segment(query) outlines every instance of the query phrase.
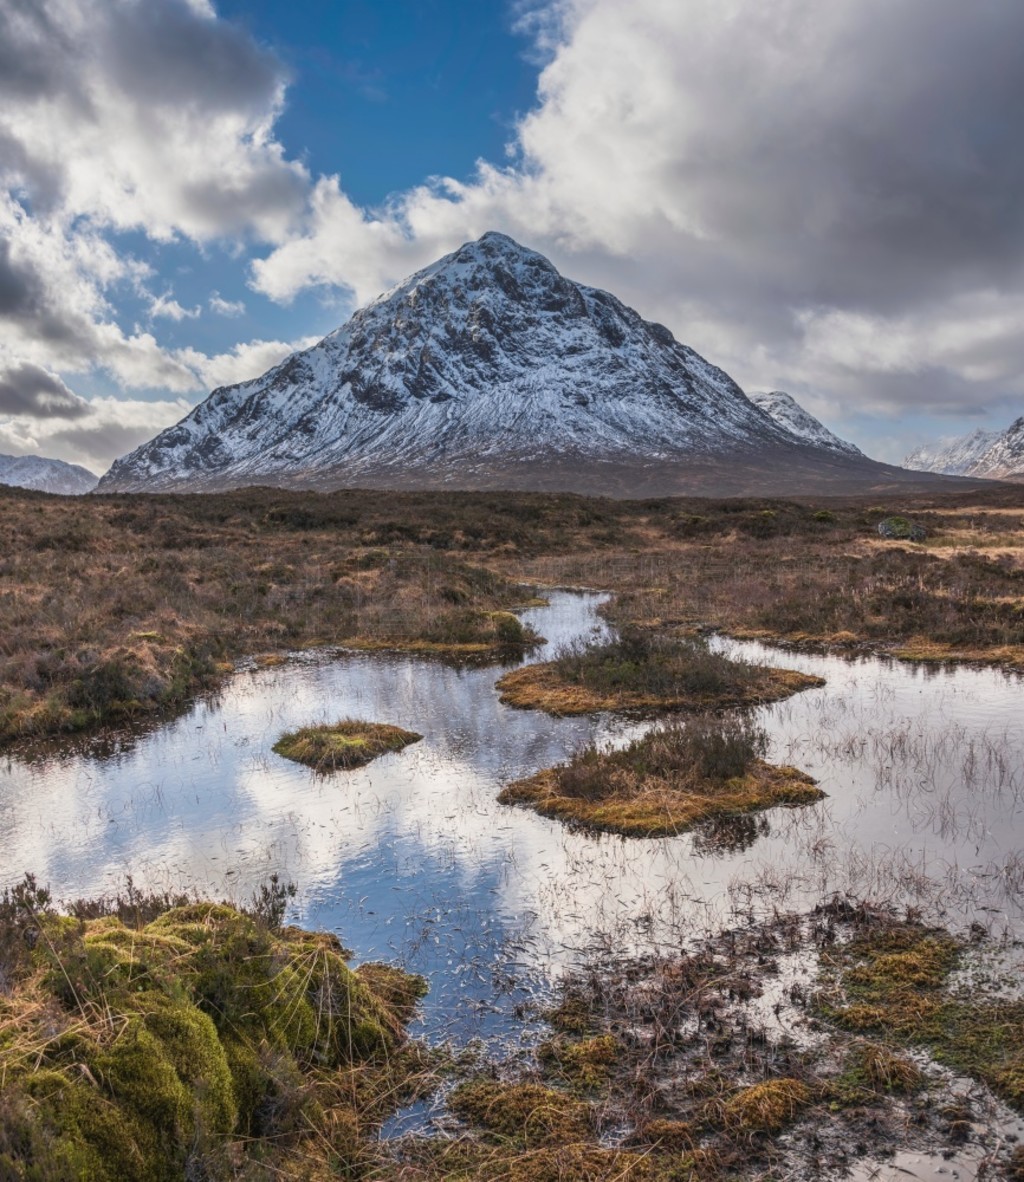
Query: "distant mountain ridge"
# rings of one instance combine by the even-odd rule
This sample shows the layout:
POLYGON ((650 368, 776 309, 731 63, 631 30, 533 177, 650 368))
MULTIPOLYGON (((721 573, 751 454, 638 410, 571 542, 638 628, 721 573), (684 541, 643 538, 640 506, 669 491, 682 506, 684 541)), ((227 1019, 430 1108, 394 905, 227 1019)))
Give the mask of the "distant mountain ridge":
POLYGON ((205 490, 260 483, 292 487, 379 487, 528 488, 643 496, 695 490, 716 493, 787 490, 799 483, 836 491, 907 480, 907 473, 795 433, 749 399, 731 378, 657 324, 645 321, 611 294, 563 278, 546 258, 493 231, 420 271, 359 311, 341 328, 252 381, 216 390, 179 423, 116 462, 100 483, 100 491, 205 490))
POLYGON ((86 468, 59 460, 36 456, 20 456, 0 455, 0 484, 64 495, 80 495, 90 492, 97 486, 99 478, 86 468))
POLYGON ((863 457, 864 453, 853 444, 838 437, 813 416, 790 395, 782 391, 748 393, 747 397, 756 405, 767 413, 781 426, 796 437, 814 445, 852 457, 863 457))
POLYGON ((1004 431, 986 431, 979 429, 960 437, 948 437, 923 446, 910 453, 904 461, 904 466, 911 470, 988 479, 1024 479, 1024 416, 1016 420, 1004 431))

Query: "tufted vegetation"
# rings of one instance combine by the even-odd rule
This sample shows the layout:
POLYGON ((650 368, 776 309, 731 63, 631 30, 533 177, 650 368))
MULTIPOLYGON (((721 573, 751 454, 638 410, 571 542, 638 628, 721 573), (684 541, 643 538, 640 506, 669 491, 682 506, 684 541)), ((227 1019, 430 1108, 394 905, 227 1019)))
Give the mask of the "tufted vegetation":
POLYGON ((84 1180, 91 1182, 153 1182, 238 1177, 245 1162, 299 1178, 314 1165, 343 1171, 356 1168, 377 1120, 403 1093, 415 1071, 416 1056, 404 1039, 404 1028, 424 982, 383 966, 352 971, 335 936, 273 925, 228 905, 200 902, 176 906, 137 926, 111 913, 86 920, 56 913, 36 885, 4 900, 4 927, 23 950, 4 957, 8 985, 0 1000, 0 1070, 5 1081, 0 1106, 0 1178, 84 1180))

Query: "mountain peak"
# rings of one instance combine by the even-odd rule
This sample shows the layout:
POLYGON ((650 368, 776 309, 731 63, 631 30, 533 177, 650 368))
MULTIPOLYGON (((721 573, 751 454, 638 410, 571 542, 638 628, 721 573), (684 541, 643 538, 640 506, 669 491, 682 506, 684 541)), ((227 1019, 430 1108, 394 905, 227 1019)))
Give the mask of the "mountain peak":
POLYGON ((295 354, 258 379, 215 391, 186 418, 114 465, 101 486, 106 489, 215 488, 259 482, 321 486, 554 488, 608 492, 610 479, 625 493, 673 487, 699 467, 729 464, 725 457, 743 455, 746 466, 784 455, 789 466, 836 461, 818 442, 799 437, 751 404, 729 376, 610 294, 566 279, 544 256, 493 230, 431 264, 353 314, 349 321, 314 347, 295 354))
POLYGON ((837 436, 812 415, 787 392, 777 390, 765 393, 751 393, 747 395, 752 402, 793 435, 811 444, 838 453, 853 456, 863 456, 862 452, 853 444, 837 436))
POLYGON ((903 465, 910 470, 995 479, 1018 479, 1024 476, 1024 417, 1019 417, 1004 431, 995 431, 978 428, 963 436, 942 438, 930 444, 923 445, 908 455, 903 465))

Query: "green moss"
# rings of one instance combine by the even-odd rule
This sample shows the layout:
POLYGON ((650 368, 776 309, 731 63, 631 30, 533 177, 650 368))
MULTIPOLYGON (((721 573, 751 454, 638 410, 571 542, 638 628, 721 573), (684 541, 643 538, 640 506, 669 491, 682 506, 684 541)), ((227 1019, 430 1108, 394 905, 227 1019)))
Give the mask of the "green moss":
POLYGON ((569 1083, 585 1089, 596 1089, 608 1080, 611 1070, 619 1058, 619 1044, 614 1036, 606 1034, 580 1040, 559 1037, 542 1044, 538 1051, 538 1058, 547 1069, 555 1072, 569 1083))
POLYGON ((769 1080, 740 1090, 720 1104, 715 1103, 713 1107, 724 1123, 735 1135, 750 1132, 776 1132, 795 1119, 798 1114, 811 1100, 810 1088, 799 1080, 783 1078, 769 1080))
POLYGON ((2 999, 8 1035, 0 1041, 0 1070, 5 1080, 2 1112, 8 1125, 0 1137, 0 1178, 159 1182, 188 1176, 219 1177, 234 1139, 239 1153, 283 1161, 311 1136, 316 1153, 341 1160, 334 1138, 351 1161, 351 1120, 333 1115, 337 1106, 372 1109, 366 1131, 394 1105, 412 1065, 401 1052, 405 1025, 424 983, 381 965, 359 976, 348 967, 336 937, 288 928, 277 931, 226 905, 195 904, 171 909, 135 930, 112 916, 82 921, 47 914, 29 973, 19 984, 26 994, 2 999))
POLYGON ((838 954, 835 987, 824 994, 819 1005, 825 1013, 846 1027, 910 1045, 925 1046, 938 1061, 985 1082, 1018 1110, 1024 1111, 1024 1001, 987 996, 977 990, 960 992, 950 987, 950 975, 963 955, 963 946, 948 934, 915 924, 884 923, 851 942, 838 954))

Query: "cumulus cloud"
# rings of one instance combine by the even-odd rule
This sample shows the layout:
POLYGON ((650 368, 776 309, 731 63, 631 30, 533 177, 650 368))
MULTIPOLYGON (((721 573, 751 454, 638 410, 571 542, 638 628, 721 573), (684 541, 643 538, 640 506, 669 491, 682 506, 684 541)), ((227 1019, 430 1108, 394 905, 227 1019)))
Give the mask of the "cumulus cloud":
POLYGON ((169 294, 164 294, 151 299, 149 312, 150 318, 157 318, 162 317, 178 322, 188 319, 197 319, 201 313, 201 308, 197 305, 190 309, 184 307, 174 298, 169 294))
POLYGON ((150 320, 193 320, 201 309, 183 307, 170 293, 151 295, 146 288, 152 269, 113 244, 112 232, 139 231, 153 241, 235 239, 284 240, 305 203, 310 180, 302 164, 289 160, 271 132, 283 100, 286 77, 281 63, 240 28, 218 18, 206 0, 13 0, 0 6, 0 360, 16 358, 61 371, 105 370, 119 387, 188 392, 204 379, 146 330, 122 328, 115 313, 119 295, 128 290, 149 301, 150 320))
POLYGON ((308 177, 302 164, 287 160, 271 129, 282 104, 286 79, 281 63, 238 28, 216 17, 211 7, 172 0, 20 0, 0 8, 0 133, 18 149, 3 156, 6 183, 26 188, 36 210, 52 214, 67 211, 119 229, 139 229, 159 239, 182 235, 199 240, 252 230, 270 240, 283 234, 304 203, 308 177))
MULTIPOLYGON (((1015 116, 1024 104, 1018 46, 1024 37, 1024 6, 999 0, 771 0, 550 0, 527 8, 540 68, 536 105, 519 123, 504 163, 481 162, 469 179, 434 178, 371 211, 352 202, 337 176, 310 177, 302 163, 289 159, 274 132, 288 80, 280 61, 201 0, 0 0, 0 346, 0 357, 67 374, 102 368, 122 387, 187 393, 256 376, 297 343, 255 340, 215 355, 161 346, 154 325, 169 318, 183 323, 199 311, 149 291, 153 273, 113 242, 121 231, 139 231, 152 241, 232 242, 262 251, 250 271, 253 289, 280 302, 316 285, 341 288, 363 303, 412 270, 489 229, 500 229, 545 252, 569 275, 614 291, 753 388, 788 388, 836 427, 852 412, 894 417, 925 409, 953 416, 998 409, 1024 397, 1024 354, 1017 325, 1024 288, 1024 163, 1015 116), (121 289, 151 304, 150 332, 120 327, 115 311, 121 289)), ((207 307, 219 317, 241 316, 245 305, 212 292, 207 307)))
POLYGON ((38 454, 79 464, 97 473, 103 473, 114 459, 145 442, 161 430, 180 420, 191 409, 184 399, 149 401, 111 397, 82 400, 84 407, 76 418, 58 417, 35 418, 24 415, 6 418, 0 413, 0 452, 18 455, 38 454))
POLYGON ((1010 326, 1024 290, 1024 166, 1015 114, 1024 104, 1018 48, 1024 35, 1024 7, 991 0, 966 5, 957 0, 772 0, 633 0, 563 0, 539 10, 547 63, 540 76, 537 107, 518 126, 513 164, 500 168, 483 162, 469 182, 441 180, 399 196, 383 213, 358 209, 332 177, 317 182, 302 234, 282 244, 253 267, 254 286, 280 301, 313 284, 339 284, 364 301, 409 269, 489 228, 502 229, 543 249, 573 275, 612 289, 752 385, 823 386, 836 410, 852 396, 879 413, 928 406, 936 391, 961 406, 972 389, 978 405, 1024 391, 1017 335, 1010 326), (954 325, 955 346, 942 334, 954 325))
POLYGON ((276 340, 255 340, 235 345, 232 349, 223 353, 209 356, 199 351, 187 348, 176 351, 175 358, 182 364, 187 366, 196 374, 197 382, 207 389, 237 384, 260 376, 296 351, 307 348, 317 343, 319 337, 310 336, 287 342, 276 340))
POLYGON ((88 403, 70 390, 60 377, 28 362, 19 362, 0 367, 0 415, 25 416, 32 418, 77 419, 88 413, 88 403))
POLYGON ((239 317, 245 313, 246 306, 243 300, 233 301, 221 297, 219 292, 213 290, 207 303, 211 311, 218 315, 233 318, 239 317))

